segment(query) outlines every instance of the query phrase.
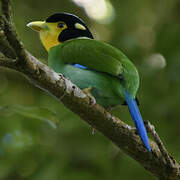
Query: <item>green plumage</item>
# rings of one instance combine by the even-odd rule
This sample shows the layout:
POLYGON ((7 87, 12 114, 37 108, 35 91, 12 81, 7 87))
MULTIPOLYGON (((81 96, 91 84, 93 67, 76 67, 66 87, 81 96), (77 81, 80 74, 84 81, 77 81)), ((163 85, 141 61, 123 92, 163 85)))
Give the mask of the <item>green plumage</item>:
POLYGON ((29 23, 27 25, 36 31, 39 31, 41 40, 43 44, 48 51, 48 64, 55 72, 63 74, 75 84, 82 89, 91 89, 91 93, 95 98, 97 103, 107 108, 126 102, 130 113, 141 139, 148 151, 150 152, 151 150, 146 130, 137 104, 135 99, 139 84, 139 75, 134 65, 121 51, 108 44, 94 40, 92 35, 88 28, 80 18, 72 14, 66 13, 55 13, 42 22, 38 21, 29 23))
POLYGON ((75 84, 82 89, 93 87, 91 93, 95 98, 97 102, 106 108, 112 106, 124 103, 125 102, 124 93, 124 88, 135 98, 139 85, 139 76, 137 71, 135 67, 129 59, 119 50, 115 48, 108 44, 98 41, 92 39, 82 38, 70 40, 58 45, 51 48, 49 52, 48 61, 49 66, 53 68, 57 73, 62 73, 67 77, 75 84), (87 67, 89 69, 85 69, 77 68, 71 64, 79 64, 87 67))

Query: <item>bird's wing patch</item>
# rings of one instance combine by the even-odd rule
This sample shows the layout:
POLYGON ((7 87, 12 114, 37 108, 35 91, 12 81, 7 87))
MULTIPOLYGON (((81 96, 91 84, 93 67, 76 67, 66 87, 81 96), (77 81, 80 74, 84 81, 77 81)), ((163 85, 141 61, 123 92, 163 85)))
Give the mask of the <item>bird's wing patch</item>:
POLYGON ((110 75, 117 76, 122 73, 123 70, 122 63, 123 58, 126 58, 126 56, 122 54, 119 50, 105 43, 104 43, 94 40, 82 38, 80 39, 76 39, 65 42, 62 45, 61 54, 62 60, 66 63, 74 64, 78 64, 86 67, 93 70, 110 74, 110 75))

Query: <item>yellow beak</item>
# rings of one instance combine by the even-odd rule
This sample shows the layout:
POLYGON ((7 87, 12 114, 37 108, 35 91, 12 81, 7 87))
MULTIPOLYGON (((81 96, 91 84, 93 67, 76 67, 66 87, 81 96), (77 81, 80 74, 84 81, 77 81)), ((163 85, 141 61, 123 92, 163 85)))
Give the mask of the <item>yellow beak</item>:
POLYGON ((33 21, 35 22, 31 22, 26 25, 28 27, 35 31, 39 32, 45 29, 46 29, 46 22, 44 21, 33 21))

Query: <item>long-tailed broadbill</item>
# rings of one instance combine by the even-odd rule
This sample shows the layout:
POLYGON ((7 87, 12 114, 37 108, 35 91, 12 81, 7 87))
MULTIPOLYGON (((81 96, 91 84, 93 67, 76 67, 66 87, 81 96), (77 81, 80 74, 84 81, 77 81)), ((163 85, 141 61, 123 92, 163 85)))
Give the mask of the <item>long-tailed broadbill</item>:
POLYGON ((136 95, 139 85, 139 76, 136 68, 126 55, 125 55, 118 49, 106 43, 94 39, 92 34, 83 21, 78 17, 72 14, 66 13, 56 13, 47 18, 45 21, 40 21, 30 22, 27 26, 38 32, 42 43, 48 52, 48 64, 52 69, 58 73, 61 73, 70 79, 75 84, 82 89, 91 88, 90 94, 96 99, 96 102, 106 108, 125 103, 127 104, 132 118, 135 124, 138 133, 147 150, 150 152, 151 150, 146 130, 137 104, 136 99, 136 95))

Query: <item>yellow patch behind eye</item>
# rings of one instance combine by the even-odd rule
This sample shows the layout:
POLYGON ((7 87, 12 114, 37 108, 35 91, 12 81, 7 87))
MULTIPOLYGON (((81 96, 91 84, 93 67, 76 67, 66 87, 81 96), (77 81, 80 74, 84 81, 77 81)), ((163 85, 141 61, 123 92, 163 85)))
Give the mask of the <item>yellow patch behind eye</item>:
POLYGON ((75 23, 75 28, 77 29, 86 30, 86 27, 79 23, 75 23))
POLYGON ((46 29, 45 29, 42 31, 40 31, 40 38, 43 44, 47 51, 49 51, 50 48, 59 44, 60 43, 58 39, 59 36, 64 29, 67 29, 67 25, 65 24, 63 28, 59 28, 58 25, 61 22, 49 23, 46 22, 45 25, 46 23, 46 29))

